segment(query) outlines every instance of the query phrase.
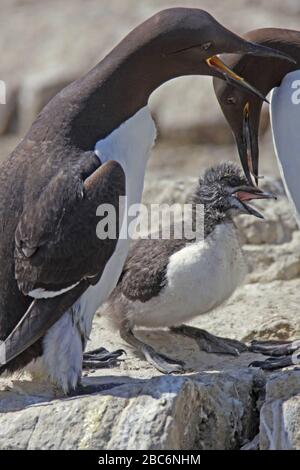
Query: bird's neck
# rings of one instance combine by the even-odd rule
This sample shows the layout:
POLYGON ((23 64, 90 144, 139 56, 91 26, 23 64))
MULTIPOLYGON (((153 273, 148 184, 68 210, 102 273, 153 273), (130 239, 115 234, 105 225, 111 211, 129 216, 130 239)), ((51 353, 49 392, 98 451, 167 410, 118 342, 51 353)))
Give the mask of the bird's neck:
POLYGON ((71 144, 85 151, 93 149, 96 142, 106 137, 115 129, 134 115, 147 104, 149 97, 153 91, 166 81, 179 75, 178 70, 165 60, 158 42, 157 38, 142 40, 139 32, 127 37, 109 54, 85 76, 75 81, 56 97, 55 108, 56 116, 53 122, 59 122, 57 116, 61 111, 62 115, 61 123, 71 144))
POLYGON ((197 225, 196 217, 200 217, 202 213, 204 217, 203 224, 203 232, 204 238, 208 237, 215 229, 218 225, 224 223, 229 222, 227 223, 233 222, 231 216, 224 212, 218 209, 213 203, 209 202, 198 193, 196 193, 192 200, 193 208, 192 212, 193 222, 194 231, 197 225), (203 212, 201 209, 199 212, 199 205, 203 208, 203 212))
POLYGON ((204 236, 205 238, 211 234, 219 224, 232 221, 232 219, 227 215, 223 212, 216 210, 212 207, 206 206, 204 206, 204 236))

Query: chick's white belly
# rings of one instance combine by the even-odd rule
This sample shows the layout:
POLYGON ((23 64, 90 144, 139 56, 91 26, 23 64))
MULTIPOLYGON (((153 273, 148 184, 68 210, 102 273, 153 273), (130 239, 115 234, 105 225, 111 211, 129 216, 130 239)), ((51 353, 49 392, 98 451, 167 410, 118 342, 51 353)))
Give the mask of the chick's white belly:
POLYGON ((145 303, 137 302, 131 304, 127 314, 133 324, 148 327, 167 327, 185 322, 216 307, 229 298, 234 291, 242 282, 247 271, 242 251, 234 233, 230 227, 219 227, 217 235, 222 235, 215 237, 185 247, 170 257, 166 275, 167 283, 158 296, 145 303))

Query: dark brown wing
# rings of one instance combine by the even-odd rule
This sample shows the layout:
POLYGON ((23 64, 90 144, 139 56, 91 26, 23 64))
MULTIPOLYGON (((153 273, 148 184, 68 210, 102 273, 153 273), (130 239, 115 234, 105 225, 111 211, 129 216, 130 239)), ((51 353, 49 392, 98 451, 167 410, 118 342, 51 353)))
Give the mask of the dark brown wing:
MULTIPOLYGON (((99 239, 96 233, 96 228, 99 218, 95 213, 100 204, 110 204, 115 207, 117 221, 119 212, 119 197, 125 195, 125 175, 120 165, 116 162, 110 161, 99 168, 89 177, 84 182, 84 194, 77 208, 78 215, 77 224, 70 221, 70 214, 60 221, 61 238, 54 236, 39 247, 38 243, 39 239, 28 238, 28 233, 33 233, 32 229, 25 232, 25 224, 18 228, 17 236, 18 244, 16 251, 16 275, 19 285, 26 289, 33 289, 40 288, 46 291, 55 288, 59 291, 68 283, 78 283, 75 287, 64 293, 51 298, 34 300, 20 321, 0 347, 0 364, 5 365, 37 341, 76 301, 94 280, 98 280, 101 276, 107 262, 113 253, 116 245, 119 233, 118 224, 116 231, 116 239, 99 239), (36 250, 29 258, 23 254, 24 247, 33 246, 38 245, 36 250), (62 265, 67 262, 72 263, 70 267, 62 265), (73 267, 76 271, 76 276, 71 272, 73 267)), ((46 230, 39 232, 44 234, 46 230)))
MULTIPOLYGON (((125 195, 125 177, 122 167, 116 162, 110 161, 99 168, 84 181, 79 179, 74 179, 67 189, 61 188, 64 183, 63 178, 57 177, 51 188, 44 192, 35 207, 24 213, 16 230, 15 273, 20 290, 26 295, 38 290, 40 297, 45 297, 70 288, 84 279, 98 279, 101 275, 106 263, 114 251, 117 239, 101 239, 97 236, 96 229, 101 219, 97 214, 97 208, 102 204, 110 204, 115 211, 117 223, 119 214, 119 197, 125 195)), ((117 224, 116 231, 117 236, 119 228, 117 224)))
POLYGON ((26 350, 42 337, 76 301, 88 287, 88 281, 82 281, 78 286, 64 294, 53 298, 34 300, 20 321, 6 339, 5 341, 0 344, 0 367, 0 373, 5 370, 5 365, 26 350))
POLYGON ((117 286, 111 295, 111 299, 117 298, 121 294, 133 301, 138 300, 142 302, 147 302, 153 297, 157 296, 167 283, 166 274, 170 256, 177 251, 185 246, 186 241, 179 239, 166 240, 162 239, 141 239, 134 243, 131 247, 119 281, 117 286))

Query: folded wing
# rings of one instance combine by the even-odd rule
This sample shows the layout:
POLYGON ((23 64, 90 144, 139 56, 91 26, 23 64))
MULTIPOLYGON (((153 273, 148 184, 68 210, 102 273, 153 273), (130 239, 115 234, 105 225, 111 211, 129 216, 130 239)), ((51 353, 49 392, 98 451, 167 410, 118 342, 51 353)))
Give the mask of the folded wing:
POLYGON ((61 192, 58 201, 53 190, 53 198, 43 198, 39 202, 39 207, 29 215, 24 213, 16 230, 15 274, 20 290, 26 295, 30 295, 35 298, 22 319, 2 345, 5 350, 5 364, 17 356, 45 334, 48 329, 69 309, 90 285, 98 282, 108 261, 114 252, 118 240, 119 228, 119 198, 125 195, 125 175, 122 168, 117 162, 110 161, 100 167, 84 180, 74 180, 72 198, 68 187, 68 198, 61 192), (102 204, 109 204, 115 209, 117 225, 116 230, 116 238, 99 239, 95 230, 100 220, 96 209, 102 204))

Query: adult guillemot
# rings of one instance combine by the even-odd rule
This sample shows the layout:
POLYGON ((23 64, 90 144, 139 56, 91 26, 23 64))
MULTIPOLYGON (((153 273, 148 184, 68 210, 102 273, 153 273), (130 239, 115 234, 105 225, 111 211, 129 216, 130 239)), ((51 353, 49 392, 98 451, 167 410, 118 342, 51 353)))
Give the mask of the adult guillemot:
MULTIPOLYGON (((299 121, 300 45, 300 31, 274 28, 265 28, 251 31, 244 36, 248 39, 276 48, 287 54, 294 59, 294 64, 279 59, 269 58, 262 62, 259 58, 241 56, 228 62, 237 74, 242 70, 244 76, 254 84, 265 96, 274 88, 271 99, 271 125, 275 150, 281 174, 286 190, 287 195, 294 208, 298 225, 300 220, 300 202, 299 179, 300 175, 299 156, 299 121)), ((242 163, 249 180, 253 176, 257 183, 258 173, 259 149, 258 144, 259 124, 261 112, 261 100, 257 100, 248 94, 242 93, 234 89, 229 85, 221 83, 218 79, 214 79, 215 92, 225 117, 234 133, 242 163)), ((251 365, 270 370, 293 365, 293 353, 299 350, 299 341, 253 341, 250 350, 272 356, 265 361, 256 361, 251 365)))
MULTIPOLYGON (((131 247, 118 284, 103 307, 104 312, 118 327, 122 338, 141 352, 148 361, 163 373, 183 371, 183 364, 157 352, 149 345, 144 343, 134 335, 133 330, 135 326, 169 328, 174 332, 191 337, 197 341, 200 349, 210 352, 238 355, 241 351, 247 351, 247 346, 235 340, 217 337, 197 328, 181 324, 213 309, 226 301, 242 281, 246 273, 246 266, 232 217, 240 213, 263 217, 258 212, 247 204, 249 200, 275 197, 248 184, 240 169, 232 163, 225 163, 206 171, 199 182, 192 200, 193 204, 204 205, 204 214, 203 223, 196 226, 200 233, 195 234, 194 240, 180 239, 139 239, 131 247)), ((196 214, 193 210, 191 218, 196 214)))
MULTIPOLYGON (((116 238, 103 240, 96 236, 97 217, 95 208, 106 203, 113 204, 119 211, 119 196, 126 194, 128 206, 141 200, 146 162, 155 139, 155 128, 147 104, 150 94, 163 83, 178 76, 194 74, 219 76, 257 93, 252 87, 224 66, 216 54, 238 52, 277 56, 283 54, 240 38, 222 26, 210 15, 202 10, 175 8, 160 12, 135 29, 105 58, 86 75, 64 89, 43 109, 22 141, 0 169, 0 214, 1 226, 0 249, 0 339, 4 341, 2 345, 2 370, 12 371, 21 369, 37 357, 41 357, 43 367, 49 378, 66 392, 78 385, 81 376, 83 351, 90 332, 94 313, 116 285, 128 252, 128 238, 118 239, 120 226, 116 231, 116 238)), ((94 358, 101 364, 101 355, 94 358)), ((88 355, 88 366, 92 358, 88 355)))
MULTIPOLYGON (((292 72, 299 70, 300 64, 300 32, 291 30, 275 28, 264 28, 248 32, 244 37, 250 40, 255 40, 259 43, 275 47, 290 56, 294 60, 289 62, 278 58, 267 58, 263 62, 257 57, 247 57, 243 55, 229 59, 228 63, 237 74, 242 70, 245 77, 253 82, 265 97, 274 87, 280 87, 285 76, 292 72)), ((262 100, 258 100, 247 93, 238 91, 228 84, 224 84, 219 79, 213 78, 215 93, 225 117, 229 124, 235 137, 242 165, 247 176, 251 181, 251 172, 257 183, 259 151, 258 142, 259 123, 262 105, 262 100)), ((286 101, 291 102, 292 94, 295 89, 290 88, 286 101)))

